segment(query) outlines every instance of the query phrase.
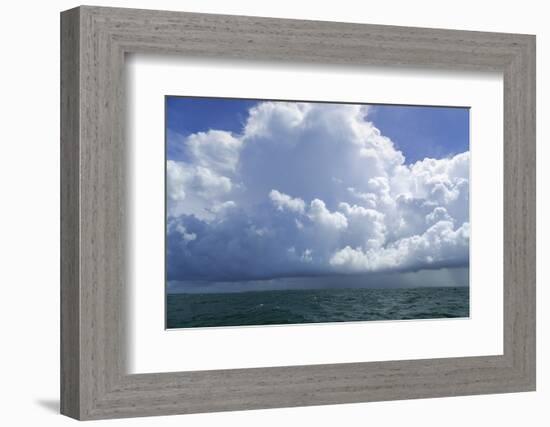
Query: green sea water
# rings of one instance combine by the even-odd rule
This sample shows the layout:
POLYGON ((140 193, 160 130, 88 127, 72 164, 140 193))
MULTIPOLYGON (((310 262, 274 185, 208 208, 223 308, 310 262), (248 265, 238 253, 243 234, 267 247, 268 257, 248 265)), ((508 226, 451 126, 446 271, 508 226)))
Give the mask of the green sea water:
POLYGON ((331 289, 281 290, 229 293, 197 293, 168 294, 166 304, 166 328, 180 328, 226 326, 265 325, 388 320, 451 318, 469 317, 469 287, 426 287, 424 288, 364 289, 331 289))

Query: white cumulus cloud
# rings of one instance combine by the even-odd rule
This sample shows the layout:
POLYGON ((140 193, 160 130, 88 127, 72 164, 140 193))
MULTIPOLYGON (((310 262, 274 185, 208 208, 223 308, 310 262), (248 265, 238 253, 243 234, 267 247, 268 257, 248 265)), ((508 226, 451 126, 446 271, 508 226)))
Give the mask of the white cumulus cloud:
POLYGON ((287 209, 291 211, 299 213, 303 213, 305 208, 305 203, 302 199, 298 198, 293 198, 286 194, 280 192, 276 190, 271 190, 269 196, 274 205, 281 211, 287 209))
POLYGON ((469 254, 469 152, 464 152, 448 158, 422 160, 409 165, 390 139, 381 134, 368 117, 369 109, 356 105, 307 103, 262 102, 250 109, 248 118, 240 134, 217 130, 196 133, 180 139, 185 160, 167 161, 168 211, 168 275, 173 280, 254 280, 263 278, 342 273, 360 273, 384 271, 415 271, 419 269, 467 265, 469 254))
POLYGON ((347 227, 348 223, 346 216, 339 212, 331 212, 327 209, 325 204, 322 200, 318 199, 314 199, 311 203, 308 213, 309 218, 315 223, 329 228, 338 229, 344 229, 347 227))

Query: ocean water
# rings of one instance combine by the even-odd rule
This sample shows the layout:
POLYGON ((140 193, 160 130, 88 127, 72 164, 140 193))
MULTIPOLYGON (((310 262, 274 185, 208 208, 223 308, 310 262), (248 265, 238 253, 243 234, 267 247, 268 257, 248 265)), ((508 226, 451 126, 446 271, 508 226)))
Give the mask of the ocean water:
POLYGON ((167 328, 292 324, 381 320, 425 319, 469 317, 469 287, 426 287, 425 288, 389 289, 322 289, 262 291, 233 293, 167 294, 167 328))

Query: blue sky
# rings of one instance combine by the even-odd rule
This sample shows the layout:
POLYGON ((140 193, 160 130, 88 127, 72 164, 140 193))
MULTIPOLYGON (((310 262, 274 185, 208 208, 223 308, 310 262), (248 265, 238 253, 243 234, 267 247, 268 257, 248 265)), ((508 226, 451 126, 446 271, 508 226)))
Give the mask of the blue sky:
MULTIPOLYGON (((393 141, 397 148, 403 152, 407 163, 413 163, 426 157, 439 158, 468 151, 469 147, 469 108, 416 106, 373 105, 369 117, 376 127, 393 141)), ((249 109, 262 101, 242 99, 167 96, 166 101, 166 123, 168 131, 184 136, 201 131, 216 129, 237 133, 241 133, 247 118, 249 109)), ((168 138, 168 159, 178 160, 182 151, 172 146, 173 139, 168 138)))
POLYGON ((275 289, 279 286, 312 286, 310 277, 327 278, 312 281, 320 286, 332 286, 337 282, 355 286, 382 286, 390 276, 392 283, 405 286, 416 284, 467 285, 469 258, 469 109, 463 108, 285 102, 212 98, 166 97, 167 170, 167 275, 169 292, 205 292, 212 289, 235 290, 275 289), (333 277, 353 277, 335 282, 333 277))
POLYGON ((370 118, 382 134, 390 138, 398 148, 403 152, 408 163, 413 163, 426 157, 439 158, 461 153, 469 150, 469 108, 463 108, 403 106, 380 105, 373 107, 370 118))

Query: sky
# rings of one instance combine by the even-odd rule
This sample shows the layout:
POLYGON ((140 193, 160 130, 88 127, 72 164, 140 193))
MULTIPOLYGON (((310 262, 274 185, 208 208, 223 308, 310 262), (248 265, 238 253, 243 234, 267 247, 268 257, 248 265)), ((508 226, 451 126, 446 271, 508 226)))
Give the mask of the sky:
POLYGON ((226 292, 248 290, 329 287, 447 286, 468 285, 469 235, 469 110, 464 108, 346 104, 182 97, 166 97, 167 263, 168 292, 226 292))

